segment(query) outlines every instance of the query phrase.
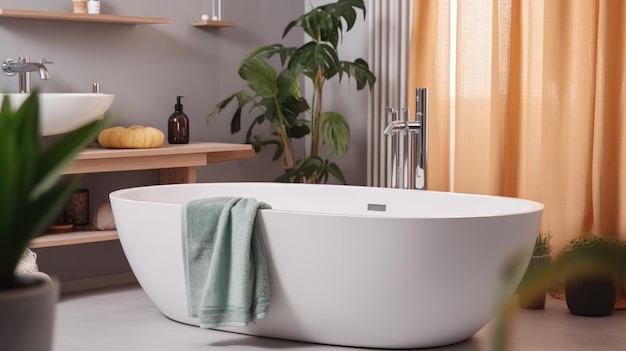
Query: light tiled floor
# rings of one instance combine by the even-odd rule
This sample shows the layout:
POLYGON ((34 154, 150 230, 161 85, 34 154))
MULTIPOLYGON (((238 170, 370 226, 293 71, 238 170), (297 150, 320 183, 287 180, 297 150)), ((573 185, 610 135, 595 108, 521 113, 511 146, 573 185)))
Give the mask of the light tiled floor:
MULTIPOLYGON (((189 351, 214 349, 231 350, 273 350, 280 349, 316 351, 345 351, 349 348, 292 342, 203 329, 177 323, 166 318, 156 309, 137 285, 63 295, 57 306, 57 319, 54 351, 189 351)), ((626 311, 616 311, 612 316, 599 318, 578 317, 569 314, 563 301, 549 298, 545 311, 521 311, 514 321, 511 350, 626 350, 626 311)), ((435 349, 443 351, 471 351, 488 350, 489 325, 471 339, 461 344, 435 349)))

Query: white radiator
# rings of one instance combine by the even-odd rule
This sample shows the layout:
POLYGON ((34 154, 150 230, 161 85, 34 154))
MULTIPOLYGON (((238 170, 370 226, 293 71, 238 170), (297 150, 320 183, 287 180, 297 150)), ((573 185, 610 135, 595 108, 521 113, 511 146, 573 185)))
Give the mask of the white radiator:
POLYGON ((399 110, 404 107, 414 108, 408 105, 407 99, 408 93, 408 69, 411 27, 411 0, 371 0, 368 7, 369 19, 369 58, 370 68, 377 77, 377 81, 371 94, 368 107, 367 170, 367 186, 387 187, 391 185, 391 166, 389 160, 391 156, 391 147, 390 140, 383 134, 383 130, 389 121, 385 107, 390 106, 399 110))

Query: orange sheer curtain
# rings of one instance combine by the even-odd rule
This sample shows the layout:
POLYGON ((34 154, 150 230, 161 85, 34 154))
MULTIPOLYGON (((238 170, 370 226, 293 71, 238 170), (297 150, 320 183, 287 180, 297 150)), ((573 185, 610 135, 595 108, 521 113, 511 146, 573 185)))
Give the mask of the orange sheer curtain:
MULTIPOLYGON (((541 231, 553 234, 553 248, 556 252, 570 239, 585 231, 626 238, 626 48, 626 0, 458 0, 456 46, 454 185, 454 191, 513 196, 532 199, 546 204, 541 231)), ((442 50, 448 44, 419 42, 420 38, 447 38, 449 27, 440 24, 448 20, 449 0, 421 0, 414 2, 413 46, 411 59, 415 85, 428 85, 436 95, 430 110, 445 115, 449 99, 448 66, 442 50)), ((447 124, 441 123, 441 128, 430 132, 430 161, 441 156, 433 152, 447 142, 447 124)), ((445 178, 445 166, 429 170, 430 178, 445 178)))
MULTIPOLYGON (((428 88, 429 100, 429 107, 428 126, 429 132, 428 149, 427 186, 429 190, 450 191, 450 89, 449 85, 450 77, 449 15, 449 1, 428 0, 424 1, 413 1, 413 14, 412 18, 413 34, 411 38, 411 54, 409 60, 409 89, 407 101, 415 103, 415 89, 419 87, 428 88)), ((416 106, 410 106, 412 112, 416 106)))

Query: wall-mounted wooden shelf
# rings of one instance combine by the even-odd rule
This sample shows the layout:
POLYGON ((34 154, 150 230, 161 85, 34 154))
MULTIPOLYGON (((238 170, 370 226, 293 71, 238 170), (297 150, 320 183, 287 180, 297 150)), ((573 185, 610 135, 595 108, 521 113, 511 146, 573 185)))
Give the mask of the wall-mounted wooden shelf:
MULTIPOLYGON (((238 144, 207 142, 174 145, 165 144, 158 148, 136 149, 105 149, 98 146, 88 148, 78 154, 74 161, 64 173, 69 174, 77 174, 160 169, 166 169, 189 168, 194 170, 198 166, 204 166, 212 163, 243 159, 255 157, 255 153, 251 145, 245 144, 238 144)), ((195 182, 195 178, 178 182, 180 183, 195 182)), ((161 183, 166 183, 165 179, 161 179, 161 183)))
POLYGON ((197 27, 216 28, 234 27, 234 22, 230 21, 220 21, 202 20, 198 20, 193 22, 193 26, 197 27))
POLYGON ((54 247, 72 245, 117 240, 118 236, 117 231, 113 230, 114 231, 77 231, 59 234, 52 234, 44 235, 33 240, 30 245, 30 248, 37 248, 54 247))
POLYGON ((143 17, 131 16, 125 16, 105 14, 79 14, 60 12, 33 10, 28 10, 6 9, 0 8, 0 18, 11 18, 28 19, 45 20, 68 21, 104 23, 133 25, 142 24, 167 24, 171 23, 171 20, 167 18, 143 17))
MULTIPOLYGON (((146 149, 104 149, 100 147, 90 147, 79 154, 72 165, 66 170, 65 174, 74 174, 158 169, 160 169, 160 184, 179 183, 196 183, 196 167, 214 163, 251 158, 255 157, 255 153, 251 145, 243 144, 215 143, 207 142, 177 145, 166 144, 158 148, 146 149)), ((117 231, 76 231, 67 233, 43 235, 33 240, 30 245, 31 248, 39 248, 63 246, 117 240, 118 236, 117 231)))

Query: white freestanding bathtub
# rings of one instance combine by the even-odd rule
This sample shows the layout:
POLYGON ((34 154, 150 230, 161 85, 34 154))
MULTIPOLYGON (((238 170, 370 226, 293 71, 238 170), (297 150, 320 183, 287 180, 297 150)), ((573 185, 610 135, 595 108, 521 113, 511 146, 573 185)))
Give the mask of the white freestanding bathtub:
MULTIPOLYGON (((270 316, 246 327, 223 329, 247 334, 318 343, 362 347, 389 348, 417 348, 447 345, 468 339, 484 326, 493 315, 501 288, 500 280, 513 257, 523 255, 525 262, 529 260, 539 226, 543 205, 523 199, 412 190, 350 186, 265 183, 215 183, 150 186, 114 191, 110 196, 121 243, 132 269, 145 292, 161 312, 175 321, 198 325, 197 321, 187 315, 181 232, 181 204, 194 199, 218 196, 252 197, 271 205, 272 209, 258 211, 267 253, 271 288, 270 316)), ((520 279, 525 266, 513 273, 520 279)))

